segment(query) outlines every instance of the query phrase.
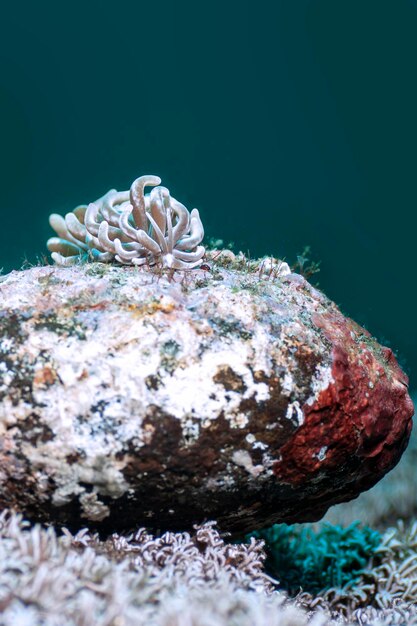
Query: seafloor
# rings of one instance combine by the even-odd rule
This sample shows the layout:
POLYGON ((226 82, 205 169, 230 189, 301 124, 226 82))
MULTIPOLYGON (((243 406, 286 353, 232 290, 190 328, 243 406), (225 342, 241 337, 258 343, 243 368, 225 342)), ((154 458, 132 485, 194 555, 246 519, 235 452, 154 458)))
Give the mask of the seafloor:
POLYGON ((287 547, 279 582, 268 567, 271 560, 271 546, 247 537, 244 543, 231 543, 219 533, 214 523, 203 524, 192 533, 166 533, 160 537, 153 536, 142 529, 128 536, 114 535, 104 541, 84 530, 75 535, 31 525, 16 515, 6 511, 0 514, 0 626, 11 626, 235 626, 321 626, 333 624, 417 624, 417 505, 416 488, 417 436, 415 431, 399 465, 371 490, 352 502, 333 507, 322 521, 347 527, 357 519, 372 530, 366 529, 367 537, 379 538, 373 543, 361 538, 361 527, 355 526, 354 539, 338 526, 332 526, 333 544, 318 538, 315 546, 314 532, 320 533, 324 524, 298 525, 290 530, 301 539, 291 545, 299 552, 303 535, 310 530, 308 552, 301 566, 304 577, 297 589, 296 571, 287 547), (301 587, 306 576, 312 589, 317 567, 321 568, 320 580, 335 581, 342 571, 339 585, 330 583, 315 592, 301 587), (292 578, 293 590, 286 592, 286 573, 292 578), (360 547, 362 561, 354 564, 360 547), (270 552, 265 564, 265 546, 270 552))

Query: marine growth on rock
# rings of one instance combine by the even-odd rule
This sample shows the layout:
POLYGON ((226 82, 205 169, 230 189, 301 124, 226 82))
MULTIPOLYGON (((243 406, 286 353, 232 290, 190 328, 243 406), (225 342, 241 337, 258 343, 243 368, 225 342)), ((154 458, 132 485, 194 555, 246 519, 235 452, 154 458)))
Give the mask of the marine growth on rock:
POLYGON ((185 206, 172 197, 168 189, 160 186, 161 180, 158 176, 146 175, 138 178, 133 182, 129 191, 118 192, 114 188, 97 200, 87 205, 81 205, 63 217, 57 214, 50 215, 50 224, 59 236, 48 239, 47 245, 54 261, 59 265, 71 265, 82 259, 89 259, 102 262, 115 262, 125 265, 153 265, 158 264, 171 269, 191 269, 199 266, 206 249, 200 244, 204 236, 204 229, 197 209, 193 209, 190 214, 185 206), (144 194, 145 186, 154 187, 149 194, 144 194))
POLYGON ((57 267, 37 267, 4 276, 0 285, 0 507, 12 507, 32 519, 78 529, 86 524, 104 533, 128 530, 139 523, 154 530, 186 530, 207 520, 216 519, 220 529, 239 534, 280 522, 293 523, 320 519, 331 505, 351 499, 374 484, 397 463, 409 440, 413 407, 407 392, 408 381, 389 349, 380 345, 313 286, 277 258, 252 260, 225 250, 207 251, 201 244, 204 231, 197 209, 189 213, 154 176, 141 176, 126 192, 109 191, 105 196, 62 217, 55 214, 49 219, 58 236, 47 242, 57 267))
POLYGON ((243 259, 209 261, 210 270, 156 272, 147 267, 138 268, 99 263, 62 267, 40 267, 9 274, 0 285, 0 506, 14 507, 33 520, 47 521, 77 529, 87 524, 105 533, 126 530, 138 524, 155 529, 186 530, 205 520, 216 519, 220 529, 240 533, 278 523, 320 519, 331 504, 350 499, 369 488, 397 463, 408 441, 413 407, 407 393, 407 381, 390 350, 381 346, 303 278, 278 265, 275 272, 265 274, 262 259, 256 270, 243 259))

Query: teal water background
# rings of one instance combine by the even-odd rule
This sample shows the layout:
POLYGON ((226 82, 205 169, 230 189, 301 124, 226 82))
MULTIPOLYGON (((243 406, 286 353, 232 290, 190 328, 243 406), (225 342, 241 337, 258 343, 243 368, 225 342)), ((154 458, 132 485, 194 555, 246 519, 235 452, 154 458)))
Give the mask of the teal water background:
POLYGON ((199 207, 208 235, 230 241, 253 256, 272 254, 294 261, 305 245, 311 245, 314 259, 321 260, 320 287, 350 315, 396 351, 416 387, 417 368, 417 335, 415 330, 417 187, 417 0, 277 0, 269 2, 96 2, 45 2, 8 3, 2 10, 0 45, 0 184, 0 266, 6 272, 20 267, 24 258, 32 262, 45 251, 45 241, 51 234, 47 221, 50 212, 65 212, 104 193, 109 188, 127 189, 133 179, 143 173, 159 174, 175 196, 190 208, 199 207))

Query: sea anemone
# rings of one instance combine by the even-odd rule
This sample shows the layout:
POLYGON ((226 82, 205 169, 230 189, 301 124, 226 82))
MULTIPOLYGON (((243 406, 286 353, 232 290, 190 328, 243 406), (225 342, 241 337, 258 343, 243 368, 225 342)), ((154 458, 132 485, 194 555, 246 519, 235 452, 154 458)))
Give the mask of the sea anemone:
POLYGON ((133 182, 129 191, 119 192, 113 189, 93 203, 79 206, 63 217, 53 213, 48 220, 58 236, 49 239, 47 245, 54 261, 60 265, 70 265, 80 260, 93 260, 103 262, 117 262, 124 265, 160 265, 172 269, 192 269, 201 263, 206 249, 200 244, 204 236, 204 229, 197 209, 193 209, 190 214, 185 206, 172 197, 168 189, 160 186, 161 180, 158 176, 146 175, 138 178, 133 182), (153 186, 152 192, 145 195, 144 190, 146 186, 153 186))

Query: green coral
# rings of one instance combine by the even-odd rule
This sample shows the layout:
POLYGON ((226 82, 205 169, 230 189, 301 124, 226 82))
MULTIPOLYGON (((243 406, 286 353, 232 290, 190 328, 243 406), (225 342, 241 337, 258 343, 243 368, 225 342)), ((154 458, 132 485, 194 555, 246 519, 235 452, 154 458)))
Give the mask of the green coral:
POLYGON ((254 532, 247 536, 247 540, 251 536, 264 540, 267 556, 266 569, 270 575, 279 580, 280 586, 291 594, 295 594, 301 590, 316 594, 331 588, 340 588, 354 581, 363 572, 381 541, 381 536, 377 531, 365 526, 361 527, 358 521, 346 527, 323 524, 316 533, 313 528, 294 525, 279 524, 263 530, 254 532))

